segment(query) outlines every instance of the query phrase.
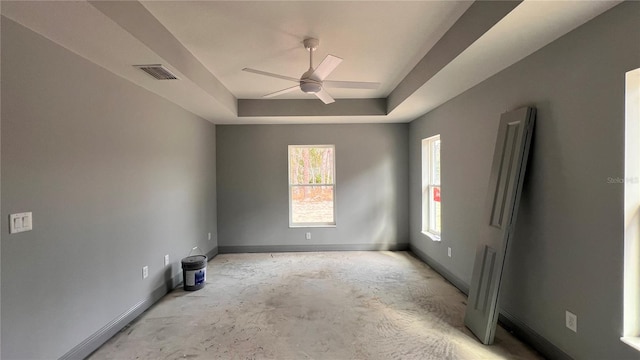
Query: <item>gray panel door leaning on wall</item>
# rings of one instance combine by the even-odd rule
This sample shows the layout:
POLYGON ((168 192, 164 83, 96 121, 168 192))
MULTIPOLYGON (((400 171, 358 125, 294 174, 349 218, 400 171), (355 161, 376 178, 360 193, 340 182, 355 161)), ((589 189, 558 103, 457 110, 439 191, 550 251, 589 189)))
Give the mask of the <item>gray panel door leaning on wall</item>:
POLYGON ((520 195, 525 173, 536 112, 534 108, 526 107, 502 114, 500 122, 483 215, 486 222, 478 231, 479 236, 465 317, 465 325, 485 344, 493 343, 498 316, 498 298, 506 249, 515 224, 520 195))

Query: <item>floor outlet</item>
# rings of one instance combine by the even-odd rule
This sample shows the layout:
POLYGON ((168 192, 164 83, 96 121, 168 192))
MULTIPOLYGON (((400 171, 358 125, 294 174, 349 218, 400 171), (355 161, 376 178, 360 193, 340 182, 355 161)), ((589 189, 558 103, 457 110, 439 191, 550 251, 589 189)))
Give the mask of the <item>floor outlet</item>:
POLYGON ((306 234, 306 240, 311 240, 311 234, 312 233, 308 232, 306 234))
POLYGON ((578 333, 577 332, 577 315, 574 314, 568 311, 566 311, 566 327, 574 332, 578 333))
POLYGON ((451 259, 452 255, 452 250, 449 246, 448 249, 448 257, 450 257, 451 259))
POLYGON ((164 256, 164 266, 170 265, 169 264, 169 256, 168 254, 164 256))
POLYGON ((142 269, 142 275, 143 279, 146 279, 148 276, 148 266, 144 266, 142 269))

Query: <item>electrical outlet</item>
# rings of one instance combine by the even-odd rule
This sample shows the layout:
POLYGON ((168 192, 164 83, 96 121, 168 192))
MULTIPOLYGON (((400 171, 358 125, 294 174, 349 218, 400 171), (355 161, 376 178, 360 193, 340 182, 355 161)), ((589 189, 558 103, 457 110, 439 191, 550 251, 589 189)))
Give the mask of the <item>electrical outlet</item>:
POLYGON ((208 236, 208 240, 211 240, 211 234, 209 231, 208 236))
POLYGON ((448 253, 447 251, 448 257, 450 257, 451 259, 452 255, 452 251, 451 247, 448 247, 448 251, 447 249, 448 253))
POLYGON ((169 256, 168 254, 164 256, 164 266, 170 265, 169 264, 170 261, 169 256))
POLYGON ((148 266, 144 266, 142 269, 142 275, 143 279, 146 279, 148 276, 148 266))
POLYGON ((306 236, 305 234, 306 240, 311 240, 311 232, 306 232, 306 236))
POLYGON ((574 332, 578 333, 577 332, 577 315, 574 314, 568 311, 566 311, 566 327, 574 332))

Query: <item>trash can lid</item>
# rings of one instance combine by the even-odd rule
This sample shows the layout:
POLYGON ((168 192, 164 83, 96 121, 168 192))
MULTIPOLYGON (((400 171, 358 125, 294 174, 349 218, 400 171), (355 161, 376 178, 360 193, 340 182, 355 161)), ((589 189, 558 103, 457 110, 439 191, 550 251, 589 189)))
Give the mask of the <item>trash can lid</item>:
POLYGON ((182 259, 181 262, 184 265, 193 265, 191 266, 198 264, 204 265, 207 261, 207 257, 204 255, 192 255, 194 256, 189 256, 182 259))

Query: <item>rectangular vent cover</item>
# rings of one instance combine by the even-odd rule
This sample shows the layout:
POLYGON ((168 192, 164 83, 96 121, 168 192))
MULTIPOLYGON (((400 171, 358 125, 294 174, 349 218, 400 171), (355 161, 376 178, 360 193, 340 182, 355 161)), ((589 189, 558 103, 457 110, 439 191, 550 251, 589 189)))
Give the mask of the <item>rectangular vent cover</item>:
POLYGON ((177 80, 178 77, 172 73, 166 68, 159 64, 154 64, 150 65, 134 65, 134 67, 138 68, 158 80, 177 80))

